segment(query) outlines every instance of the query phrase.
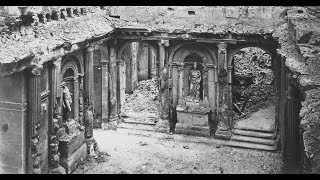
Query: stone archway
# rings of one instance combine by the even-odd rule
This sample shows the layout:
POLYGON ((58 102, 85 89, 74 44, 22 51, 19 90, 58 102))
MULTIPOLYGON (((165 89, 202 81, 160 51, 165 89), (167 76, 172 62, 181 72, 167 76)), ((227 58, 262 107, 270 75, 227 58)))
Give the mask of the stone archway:
MULTIPOLYGON (((234 141, 250 143, 254 145, 258 144, 260 149, 273 150, 278 149, 277 145, 279 129, 280 89, 280 64, 275 47, 276 46, 266 46, 261 44, 247 43, 240 45, 236 45, 230 48, 232 52, 228 53, 227 66, 228 71, 227 76, 228 82, 227 87, 228 113, 229 128, 232 134, 230 138, 234 141), (239 111, 239 106, 235 105, 235 97, 238 97, 235 93, 237 82, 235 78, 236 66, 234 57, 241 51, 249 48, 255 48, 253 55, 252 54, 253 59, 258 59, 259 54, 268 55, 270 59, 271 64, 266 67, 268 71, 261 71, 264 73, 268 72, 272 76, 272 81, 270 81, 270 85, 261 86, 261 88, 267 88, 261 91, 265 92, 268 87, 273 98, 266 96, 268 100, 263 100, 266 101, 271 100, 272 103, 265 107, 259 106, 251 113, 244 115, 244 117, 238 121, 235 121, 234 109, 239 111), (255 50, 259 51, 256 55, 255 50), (240 126, 239 123, 243 123, 240 126)), ((246 86, 247 89, 254 89, 253 94, 258 93, 256 87, 260 87, 259 83, 249 82, 250 85, 246 86)), ((245 79, 254 80, 256 75, 248 73, 245 79)), ((249 59, 247 57, 247 60, 243 59, 243 63, 249 59)), ((250 63, 254 62, 249 58, 250 63)), ((239 70, 242 74, 244 70, 239 70)), ((242 90, 237 92, 242 92, 246 90, 242 90)), ((243 105, 240 109, 243 110, 243 105)), ((257 101, 258 104, 262 102, 257 101)), ((261 66, 256 64, 255 66, 261 66)))
MULTIPOLYGON (((131 40, 125 42, 121 45, 117 54, 119 60, 118 73, 119 77, 120 85, 118 89, 120 92, 120 99, 119 99, 121 110, 121 115, 124 119, 134 117, 139 116, 140 112, 138 113, 127 113, 127 108, 131 103, 127 102, 126 97, 130 98, 137 89, 138 85, 140 81, 149 81, 159 76, 158 52, 154 45, 149 42, 141 40, 131 40)), ((157 82, 154 83, 156 94, 158 94, 159 90, 157 82)), ((159 110, 157 106, 157 111, 155 119, 159 119, 159 110)), ((158 103, 161 101, 157 101, 158 103)))

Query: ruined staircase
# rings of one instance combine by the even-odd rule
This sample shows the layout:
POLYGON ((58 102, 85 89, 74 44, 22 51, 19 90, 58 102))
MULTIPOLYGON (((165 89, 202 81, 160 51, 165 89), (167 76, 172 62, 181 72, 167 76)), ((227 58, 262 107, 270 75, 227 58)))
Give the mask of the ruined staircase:
POLYGON ((236 127, 232 130, 233 136, 232 134, 231 141, 227 144, 230 146, 246 148, 264 150, 271 151, 275 151, 277 150, 276 141, 276 137, 274 131, 270 130, 259 130, 255 129, 243 128, 236 127))

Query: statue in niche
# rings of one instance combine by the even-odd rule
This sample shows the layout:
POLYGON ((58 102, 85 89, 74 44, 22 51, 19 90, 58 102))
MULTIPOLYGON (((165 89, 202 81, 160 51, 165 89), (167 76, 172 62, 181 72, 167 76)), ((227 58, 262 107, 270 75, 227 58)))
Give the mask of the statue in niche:
POLYGON ((201 73, 199 69, 197 69, 197 64, 198 63, 194 62, 193 67, 190 71, 189 76, 189 85, 190 83, 189 97, 190 97, 194 100, 199 100, 200 92, 201 73))
POLYGON ((62 82, 61 84, 62 92, 62 101, 63 117, 63 122, 69 121, 70 117, 69 116, 72 109, 71 108, 72 100, 71 95, 72 95, 69 90, 69 89, 66 84, 66 82, 62 82))

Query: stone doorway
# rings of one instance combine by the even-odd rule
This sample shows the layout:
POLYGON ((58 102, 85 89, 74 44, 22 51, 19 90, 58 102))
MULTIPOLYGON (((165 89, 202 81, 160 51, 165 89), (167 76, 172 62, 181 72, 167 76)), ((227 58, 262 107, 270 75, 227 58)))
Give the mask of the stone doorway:
POLYGON ((123 95, 121 97, 121 117, 124 122, 148 124, 155 124, 158 120, 158 107, 159 103, 158 98, 157 70, 156 60, 157 58, 157 54, 154 48, 149 44, 141 41, 139 42, 133 42, 125 44, 120 54, 122 62, 120 66, 120 79, 124 82, 120 88, 123 95))
POLYGON ((275 149, 276 143, 276 132, 277 128, 276 113, 276 88, 275 86, 276 82, 271 53, 258 47, 245 47, 232 54, 232 79, 232 103, 232 115, 233 115, 231 124, 232 132, 232 140, 248 143, 252 143, 261 145, 266 149, 275 149))

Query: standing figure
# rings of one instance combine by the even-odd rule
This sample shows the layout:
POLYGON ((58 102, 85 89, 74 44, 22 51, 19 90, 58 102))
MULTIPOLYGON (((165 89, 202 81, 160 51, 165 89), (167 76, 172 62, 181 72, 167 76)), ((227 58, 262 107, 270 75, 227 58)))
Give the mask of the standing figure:
POLYGON ((66 82, 62 82, 61 84, 62 92, 62 96, 63 118, 63 122, 64 122, 68 121, 70 117, 69 116, 72 109, 71 108, 72 100, 71 95, 72 95, 69 90, 66 84, 66 82))
POLYGON ((198 69, 197 68, 197 64, 198 63, 194 62, 193 67, 190 71, 189 75, 190 87, 189 96, 193 98, 194 99, 199 99, 200 91, 201 74, 200 70, 198 69))

